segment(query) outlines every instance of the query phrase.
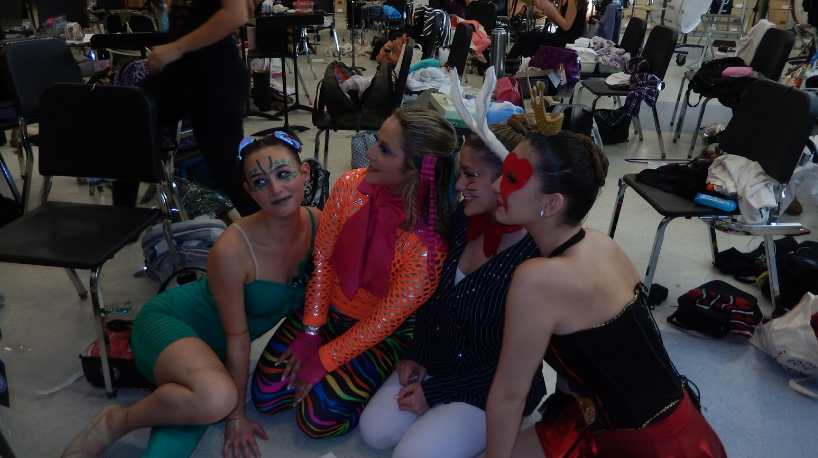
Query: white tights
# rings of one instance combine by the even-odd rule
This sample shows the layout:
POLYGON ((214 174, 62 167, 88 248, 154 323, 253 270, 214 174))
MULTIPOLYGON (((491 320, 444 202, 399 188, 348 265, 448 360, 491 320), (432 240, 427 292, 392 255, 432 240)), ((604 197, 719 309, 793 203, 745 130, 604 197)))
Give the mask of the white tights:
POLYGON ((395 397, 401 388, 396 371, 394 372, 379 389, 368 404, 362 414, 359 425, 360 432, 365 442, 374 448, 383 449, 395 447, 392 458, 473 458, 485 449, 486 441, 486 424, 485 411, 469 404, 460 402, 445 404, 436 404, 422 416, 399 410, 395 397))

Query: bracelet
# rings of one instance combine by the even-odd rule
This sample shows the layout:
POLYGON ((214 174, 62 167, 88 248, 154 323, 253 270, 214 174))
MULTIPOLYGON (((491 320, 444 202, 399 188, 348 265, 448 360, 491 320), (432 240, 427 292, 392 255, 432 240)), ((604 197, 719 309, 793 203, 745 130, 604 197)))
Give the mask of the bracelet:
POLYGON ((322 326, 303 325, 302 332, 309 335, 316 336, 320 335, 320 333, 322 326))
POLYGON ((243 421, 247 420, 247 418, 245 417, 241 417, 239 418, 226 420, 226 428, 230 426, 231 421, 233 424, 233 428, 236 433, 240 432, 240 426, 243 421))

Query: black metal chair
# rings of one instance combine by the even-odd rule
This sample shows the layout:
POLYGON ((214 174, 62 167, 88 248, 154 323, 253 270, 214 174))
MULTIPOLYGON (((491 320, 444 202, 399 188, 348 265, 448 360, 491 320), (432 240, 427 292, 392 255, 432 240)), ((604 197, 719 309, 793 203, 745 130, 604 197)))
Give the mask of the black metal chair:
MULTIPOLYGON (((155 103, 141 88, 60 83, 44 90, 39 108, 40 129, 39 172, 45 176, 81 177, 88 176, 140 181, 158 184, 164 177, 159 147, 159 131, 155 103)), ((80 297, 84 299, 88 295, 74 269, 91 270, 90 287, 97 337, 101 348, 106 348, 101 318, 105 308, 99 288, 99 278, 103 265, 127 244, 137 239, 142 231, 161 219, 164 223, 166 241, 170 242, 171 238, 167 200, 160 188, 161 209, 128 207, 82 203, 48 201, 0 229, 0 262, 65 268, 80 297)), ((112 398, 116 393, 112 385, 107 352, 101 353, 106 392, 112 398)))
POLYGON ((460 22, 457 26, 450 46, 450 50, 446 66, 452 68, 456 68, 459 76, 463 77, 472 39, 473 29, 472 25, 460 22))
MULTIPOLYGON (((791 31, 772 27, 765 32, 751 61, 748 65, 769 80, 776 81, 780 78, 790 52, 794 46, 795 36, 791 31)), ((690 103, 690 95, 693 90, 689 84, 695 74, 695 71, 686 71, 681 82, 676 104, 671 121, 672 125, 680 99, 684 83, 688 82, 688 88, 685 94, 685 99, 680 112, 672 142, 677 142, 680 137, 687 109, 690 103)), ((696 127, 694 131, 687 157, 691 158, 693 154, 707 103, 716 96, 701 93, 702 100, 696 127)))
MULTIPOLYGON (((312 116, 313 125, 318 129, 315 138, 314 157, 317 161, 319 154, 321 133, 325 133, 323 164, 326 168, 328 158, 329 140, 329 131, 350 130, 358 132, 368 130, 378 130, 391 113, 402 105, 405 90, 414 47, 414 40, 408 39, 403 47, 399 60, 399 64, 396 68, 397 74, 393 84, 388 109, 384 110, 383 107, 377 107, 376 113, 352 113, 340 119, 333 119, 325 109, 326 101, 322 88, 323 80, 319 82, 316 89, 317 97, 316 106, 312 116)), ((389 63, 384 62, 379 65, 378 72, 391 72, 389 63)))
POLYGON ((133 32, 154 32, 158 31, 156 19, 152 13, 146 11, 130 10, 131 18, 125 23, 123 22, 118 9, 105 14, 103 21, 105 27, 106 33, 113 34, 121 34, 133 32))
POLYGON ((638 181, 635 174, 625 175, 619 182, 620 186, 608 234, 613 238, 619 219, 625 192, 629 186, 663 217, 658 226, 643 284, 649 288, 652 284, 666 227, 675 218, 698 218, 708 224, 714 264, 718 249, 715 230, 735 235, 763 235, 774 307, 778 297, 778 282, 775 259, 773 235, 800 235, 810 232, 798 223, 778 223, 778 215, 782 212, 781 201, 793 172, 800 160, 811 131, 818 118, 818 97, 813 94, 767 80, 760 80, 751 84, 734 110, 734 115, 720 138, 720 146, 726 152, 758 162, 765 172, 776 181, 775 194, 778 206, 771 210, 767 221, 758 225, 750 225, 739 222, 734 215, 709 207, 700 205, 692 201, 638 181), (768 113, 776 113, 776 118, 770 119, 768 113))
MULTIPOLYGON (((23 189, 21 196, 24 213, 29 210, 34 160, 32 147, 38 139, 30 137, 27 126, 37 123, 41 96, 44 90, 56 83, 63 82, 79 83, 83 82, 80 70, 67 44, 55 38, 32 38, 7 41, 0 46, 0 79, 8 91, 16 112, 19 128, 21 145, 26 155, 23 189)), ((46 201, 50 185, 50 179, 45 176, 40 200, 46 201)))
POLYGON ((624 49, 633 56, 636 56, 640 54, 646 33, 647 29, 647 21, 637 17, 632 17, 629 21, 619 42, 618 47, 624 49))
MULTIPOLYGON (((678 31, 664 26, 656 26, 651 31, 641 56, 648 60, 650 73, 656 75, 659 79, 663 80, 672 57, 678 36, 678 31)), ((591 107, 594 112, 599 98, 604 96, 618 98, 627 96, 630 90, 621 90, 611 89, 604 80, 587 80, 581 82, 582 87, 589 90, 595 97, 591 107)), ((652 110, 662 158, 666 157, 664 145, 657 111, 654 104, 652 110)), ((644 139, 639 118, 635 115, 633 122, 637 129, 640 141, 644 139)))

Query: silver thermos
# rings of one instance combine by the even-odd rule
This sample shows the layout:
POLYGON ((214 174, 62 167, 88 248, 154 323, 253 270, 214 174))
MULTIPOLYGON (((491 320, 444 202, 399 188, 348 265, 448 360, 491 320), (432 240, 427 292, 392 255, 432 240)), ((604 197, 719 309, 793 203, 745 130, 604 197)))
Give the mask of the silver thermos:
POLYGON ((494 67, 495 73, 498 79, 505 76, 505 61, 508 43, 508 32, 504 29, 500 28, 496 28, 492 31, 491 38, 491 63, 494 67))

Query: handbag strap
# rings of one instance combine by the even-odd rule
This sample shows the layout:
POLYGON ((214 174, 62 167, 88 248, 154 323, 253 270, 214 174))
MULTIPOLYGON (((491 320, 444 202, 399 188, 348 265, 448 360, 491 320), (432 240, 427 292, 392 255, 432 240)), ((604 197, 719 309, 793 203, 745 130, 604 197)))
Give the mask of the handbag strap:
POLYGON ((815 376, 811 376, 803 378, 795 379, 790 379, 788 383, 789 387, 798 392, 804 395, 808 396, 812 398, 818 398, 818 393, 808 389, 800 384, 808 380, 817 377, 815 376))

